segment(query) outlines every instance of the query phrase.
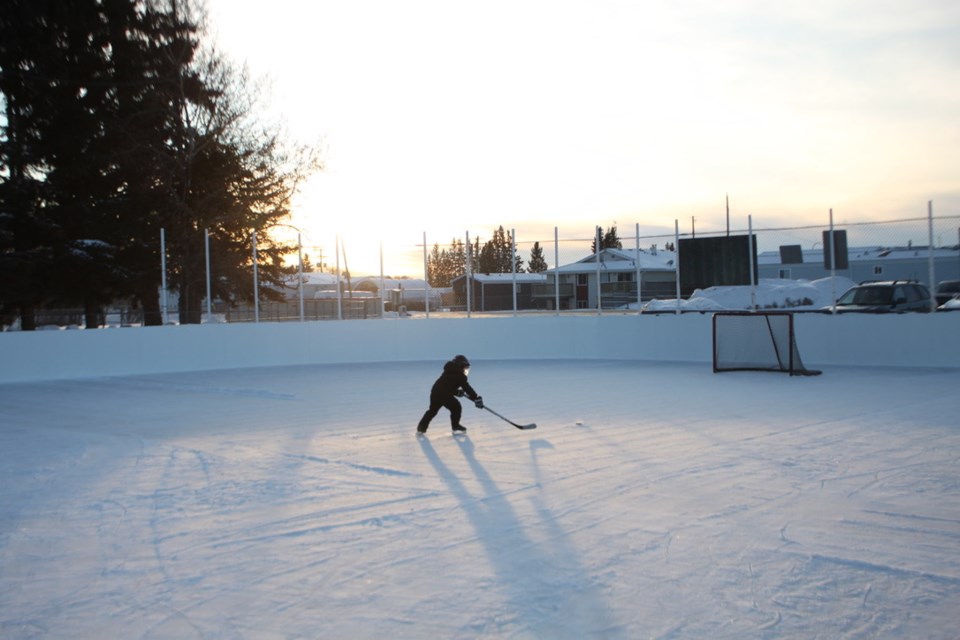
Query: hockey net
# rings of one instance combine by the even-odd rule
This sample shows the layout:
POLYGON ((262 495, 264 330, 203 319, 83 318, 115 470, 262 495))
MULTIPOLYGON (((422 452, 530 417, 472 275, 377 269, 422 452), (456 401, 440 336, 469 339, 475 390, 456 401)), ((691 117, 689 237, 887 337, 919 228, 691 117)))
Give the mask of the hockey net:
POLYGON ((713 372, 745 370, 780 371, 795 375, 819 375, 821 371, 806 368, 801 360, 796 341, 793 314, 786 312, 716 312, 713 317, 713 372))

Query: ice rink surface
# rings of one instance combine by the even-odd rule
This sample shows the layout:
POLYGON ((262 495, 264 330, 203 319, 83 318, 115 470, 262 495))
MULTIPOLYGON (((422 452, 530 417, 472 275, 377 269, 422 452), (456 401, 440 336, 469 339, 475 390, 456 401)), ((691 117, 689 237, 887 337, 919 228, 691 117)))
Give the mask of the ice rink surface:
POLYGON ((611 361, 476 361, 469 380, 492 408, 517 422, 537 422, 537 430, 519 431, 488 412, 464 406, 468 437, 452 437, 444 409, 423 439, 413 433, 442 362, 286 367, 0 385, 0 638, 783 638, 957 638, 960 586, 960 370, 833 368, 814 378, 755 372, 713 374, 709 365, 611 361))

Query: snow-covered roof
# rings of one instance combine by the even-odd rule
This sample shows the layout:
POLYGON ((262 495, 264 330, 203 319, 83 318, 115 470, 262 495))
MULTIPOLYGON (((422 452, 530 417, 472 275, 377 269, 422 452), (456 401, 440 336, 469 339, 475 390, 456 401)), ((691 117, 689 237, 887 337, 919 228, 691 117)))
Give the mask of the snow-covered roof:
MULTIPOLYGON (((335 286, 337 282, 337 277, 334 273, 318 272, 305 272, 303 275, 305 285, 331 285, 335 286)), ((296 278, 294 275, 294 285, 296 282, 296 278)))
MULTIPOLYGON (((476 273, 472 274, 472 279, 481 283, 509 283, 513 282, 515 277, 517 283, 541 283, 546 282, 546 275, 543 273, 518 273, 514 274, 510 273, 490 273, 492 274, 476 273)), ((454 280, 459 280, 463 278, 462 275, 454 280)))
MULTIPOLYGON (((383 277, 384 288, 388 290, 393 289, 416 289, 423 290, 425 287, 425 280, 421 278, 399 278, 383 277)), ((352 278, 354 285, 365 282, 370 282, 379 288, 381 280, 380 276, 363 276, 352 278)))
MULTIPOLYGON (((673 272, 676 268, 676 252, 659 249, 655 251, 641 249, 638 254, 637 249, 615 249, 609 248, 600 251, 601 270, 610 271, 636 271, 638 256, 640 269, 644 271, 664 271, 673 272)), ((575 262, 548 271, 564 273, 579 273, 596 270, 595 254, 590 254, 575 262)))
MULTIPOLYGON (((421 278, 399 278, 383 277, 383 285, 385 289, 424 289, 425 281, 421 278)), ((323 272, 308 272, 303 274, 306 285, 335 287, 337 283, 337 278, 335 274, 323 272)), ((363 283, 369 282, 373 284, 379 289, 381 281, 380 276, 365 276, 351 276, 350 281, 354 288, 363 283)), ((345 285, 347 281, 346 277, 341 277, 340 282, 345 285)), ((291 279, 294 287, 296 284, 296 275, 291 279)))
MULTIPOLYGON (((868 247, 850 247, 847 252, 849 261, 870 261, 885 260, 889 261, 915 259, 920 258, 927 259, 930 255, 929 248, 925 246, 903 247, 892 247, 870 246, 868 247)), ((780 250, 771 250, 758 253, 757 262, 762 265, 781 264, 780 250)), ((815 264, 822 263, 824 254, 822 248, 802 250, 803 264, 815 264)), ((933 248, 933 259, 953 257, 958 256, 958 248, 933 248)))

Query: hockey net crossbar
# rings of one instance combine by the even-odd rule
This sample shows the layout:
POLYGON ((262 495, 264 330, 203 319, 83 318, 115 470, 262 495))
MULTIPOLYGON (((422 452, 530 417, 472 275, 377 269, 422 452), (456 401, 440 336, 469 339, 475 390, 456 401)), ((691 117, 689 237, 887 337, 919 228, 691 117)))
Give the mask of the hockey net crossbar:
POLYGON ((716 312, 713 317, 713 372, 734 371, 778 371, 796 375, 819 375, 821 371, 806 368, 803 364, 797 347, 793 314, 786 312, 731 312, 716 312))

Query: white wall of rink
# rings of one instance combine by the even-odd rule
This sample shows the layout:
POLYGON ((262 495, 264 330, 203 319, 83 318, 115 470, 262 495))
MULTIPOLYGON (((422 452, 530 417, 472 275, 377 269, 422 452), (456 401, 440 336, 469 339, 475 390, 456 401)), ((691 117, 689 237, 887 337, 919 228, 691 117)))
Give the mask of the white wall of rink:
MULTIPOLYGON (((595 359, 712 362, 712 314, 695 313, 680 315, 592 315, 445 318, 440 313, 427 318, 388 318, 373 320, 203 325, 2 333, 0 339, 0 383, 270 366, 399 361, 445 360, 458 353, 483 355, 484 359, 595 359)), ((800 354, 806 367, 824 369, 834 366, 960 367, 960 313, 886 315, 847 315, 797 314, 795 322, 800 354)))

